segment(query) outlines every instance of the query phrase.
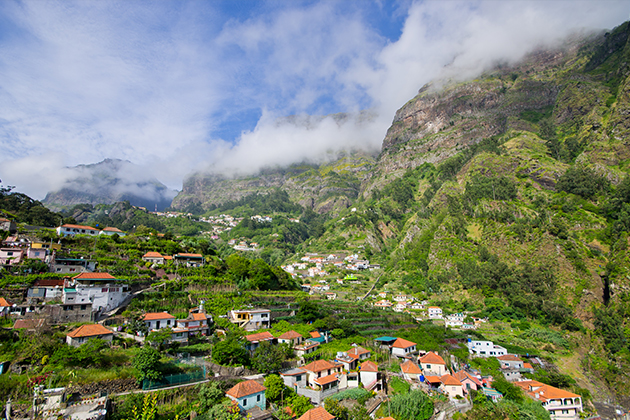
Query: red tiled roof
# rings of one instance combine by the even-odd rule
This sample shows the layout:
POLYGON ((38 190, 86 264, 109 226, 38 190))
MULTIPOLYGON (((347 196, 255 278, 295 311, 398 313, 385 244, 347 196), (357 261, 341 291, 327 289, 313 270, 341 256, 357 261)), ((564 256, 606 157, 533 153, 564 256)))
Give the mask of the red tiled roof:
POLYGON ((333 369, 334 368, 338 365, 326 360, 316 360, 302 367, 304 369, 313 372, 318 372, 329 369, 333 369))
POLYGON ((84 279, 110 279, 115 280, 115 277, 108 273, 98 272, 84 272, 84 273, 77 274, 79 275, 73 277, 73 279, 83 280, 84 279))
POLYGON ((226 394, 235 398, 241 398, 250 395, 265 391, 267 389, 254 380, 249 380, 247 381, 241 382, 236 385, 226 392, 226 394))
POLYGON ((402 338, 397 338, 397 340, 393 343, 392 347, 405 349, 416 345, 416 343, 406 340, 402 338))
POLYGON ((99 324, 88 324, 80 326, 66 335, 73 338, 82 337, 89 337, 109 334, 113 334, 113 332, 99 324))
POLYGON ((332 375, 325 376, 314 380, 314 382, 315 382, 320 385, 325 385, 333 382, 338 381, 337 375, 335 374, 330 374, 332 375))
POLYGON ((364 354, 368 354, 371 352, 370 351, 366 349, 359 346, 357 346, 346 352, 349 354, 347 355, 355 356, 353 355, 359 356, 364 354))
POLYGON ((100 229, 91 226, 81 225, 69 224, 65 224, 60 227, 70 228, 77 229, 95 230, 97 231, 100 229))
POLYGON ((144 315, 143 320, 146 321, 157 320, 168 319, 172 319, 176 318, 172 315, 171 315, 166 312, 162 312, 158 313, 148 313, 144 315))
POLYGON ((334 420, 335 416, 332 415, 325 410, 324 407, 321 406, 316 408, 311 409, 301 416, 298 420, 334 420))
POLYGON ((537 381, 522 381, 514 382, 514 384, 522 388, 531 396, 541 401, 545 401, 553 399, 572 398, 577 398, 581 396, 537 381), (536 388, 535 390, 530 390, 530 386, 536 388))
POLYGON ((17 319, 13 327, 15 329, 34 329, 42 327, 45 323, 45 319, 17 319))
POLYGON ((35 282, 33 287, 46 287, 63 286, 64 284, 64 279, 40 279, 42 280, 38 280, 35 282))
POLYGON ((529 363, 524 363, 523 366, 524 368, 529 369, 533 369, 533 366, 529 363))
POLYGON ((422 374, 422 369, 421 371, 420 367, 410 360, 407 361, 400 365, 401 370, 403 373, 412 374, 422 374))
POLYGON ((158 252, 156 252, 150 251, 152 252, 148 252, 142 256, 144 257, 142 258, 160 258, 164 257, 158 252))
POLYGON ((482 385, 480 381, 476 378, 465 371, 461 370, 453 374, 453 378, 454 377, 461 382, 465 381, 466 379, 470 380, 476 384, 480 387, 482 387, 482 385))
POLYGON ((374 362, 368 361, 364 361, 360 366, 360 370, 364 372, 378 372, 378 367, 374 362))
POLYGON ((427 382, 434 383, 440 383, 441 381, 440 376, 428 375, 424 377, 427 382))
POLYGON ((453 386, 462 386, 461 382, 449 374, 445 374, 447 375, 443 375, 440 379, 441 381, 444 385, 453 386))
POLYGON ((523 361, 519 358, 513 355, 509 354, 506 355, 498 356, 497 359, 503 361, 517 361, 521 362, 523 361))
POLYGON ((270 332, 266 331, 264 332, 258 333, 245 336, 245 339, 251 342, 258 342, 263 341, 272 340, 274 339, 273 335, 270 332))
POLYGON ((291 330, 289 331, 288 331, 279 336, 279 339, 290 340, 292 340, 298 338, 302 338, 303 336, 295 331, 291 330))
POLYGON ((193 320, 198 321, 208 320, 207 319, 207 315, 204 313, 193 313, 189 315, 191 315, 193 320))
POLYGON ((442 357, 437 354, 433 352, 429 352, 424 356, 419 359, 420 364, 438 364, 445 365, 445 363, 442 357))
POLYGON ((5 298, 1 298, 0 296, 0 307, 8 307, 12 306, 5 298))

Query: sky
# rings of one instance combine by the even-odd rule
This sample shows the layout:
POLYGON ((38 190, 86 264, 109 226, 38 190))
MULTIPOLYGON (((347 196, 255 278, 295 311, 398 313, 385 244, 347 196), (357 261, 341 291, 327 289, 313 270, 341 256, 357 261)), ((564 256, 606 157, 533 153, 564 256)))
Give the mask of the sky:
POLYGON ((139 178, 154 178, 179 191, 186 176, 198 170, 233 175, 248 175, 264 168, 304 161, 321 162, 346 149, 379 150, 395 114, 426 83, 446 75, 463 79, 473 77, 500 61, 516 62, 534 48, 554 45, 570 33, 586 29, 611 29, 630 17, 630 1, 599 0, 595 1, 476 1, 350 0, 332 1, 177 0, 143 1, 139 0, 0 1, 0 180, 39 200, 74 176, 73 165, 96 163, 107 158, 127 160, 137 165, 139 178), (343 124, 332 118, 307 118, 347 112, 343 124))

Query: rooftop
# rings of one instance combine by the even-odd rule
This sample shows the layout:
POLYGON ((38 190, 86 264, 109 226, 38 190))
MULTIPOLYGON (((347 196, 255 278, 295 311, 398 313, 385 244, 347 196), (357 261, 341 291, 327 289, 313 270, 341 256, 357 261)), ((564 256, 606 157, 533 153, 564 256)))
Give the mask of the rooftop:
POLYGON ((175 317, 166 312, 162 312, 158 313, 148 313, 144 315, 143 320, 148 321, 154 320, 171 319, 175 319, 175 317))
POLYGON ((80 326, 66 335, 73 338, 84 337, 90 337, 104 335, 109 334, 113 334, 113 332, 99 324, 88 324, 80 326))
POLYGON ((235 398, 241 398, 250 395, 265 391, 267 389, 257 382, 253 380, 249 380, 247 381, 241 382, 236 385, 226 392, 226 394, 235 398))

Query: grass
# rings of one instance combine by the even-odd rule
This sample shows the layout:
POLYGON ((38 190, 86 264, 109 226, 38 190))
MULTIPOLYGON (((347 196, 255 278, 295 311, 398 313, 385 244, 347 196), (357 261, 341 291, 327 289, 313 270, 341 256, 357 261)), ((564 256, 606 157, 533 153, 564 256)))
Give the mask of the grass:
POLYGON ((390 382, 389 385, 393 394, 406 394, 410 389, 410 384, 407 382, 397 377, 393 377, 390 382))

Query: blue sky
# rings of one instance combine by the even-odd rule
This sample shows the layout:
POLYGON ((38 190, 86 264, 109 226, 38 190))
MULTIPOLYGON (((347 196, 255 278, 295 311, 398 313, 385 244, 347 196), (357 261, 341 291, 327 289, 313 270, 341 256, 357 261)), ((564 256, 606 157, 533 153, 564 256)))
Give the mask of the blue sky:
POLYGON ((420 87, 436 77, 473 77, 499 60, 515 61, 537 45, 552 45, 573 30, 585 28, 611 28, 629 18, 629 1, 386 1, 382 0, 332 1, 139 1, 4 1, 0 2, 0 179, 39 199, 73 175, 68 166, 98 162, 106 158, 126 159, 139 165, 139 176, 155 176, 170 187, 179 189, 185 176, 194 170, 211 170, 227 173, 251 173, 266 165, 284 165, 305 159, 316 161, 329 158, 344 148, 378 149, 397 109, 414 96, 420 87), (376 116, 368 123, 352 120, 341 126, 328 118, 315 125, 278 123, 279 118, 290 115, 325 115, 340 112, 356 113, 368 109, 376 116))

